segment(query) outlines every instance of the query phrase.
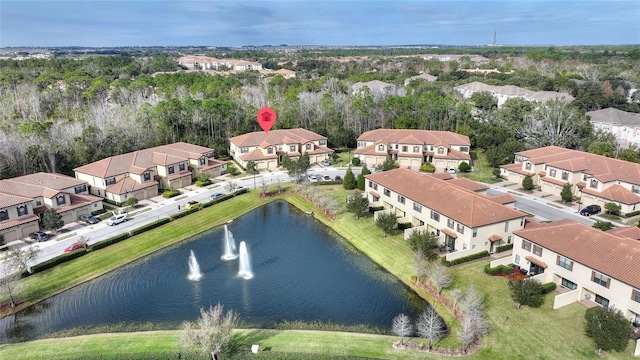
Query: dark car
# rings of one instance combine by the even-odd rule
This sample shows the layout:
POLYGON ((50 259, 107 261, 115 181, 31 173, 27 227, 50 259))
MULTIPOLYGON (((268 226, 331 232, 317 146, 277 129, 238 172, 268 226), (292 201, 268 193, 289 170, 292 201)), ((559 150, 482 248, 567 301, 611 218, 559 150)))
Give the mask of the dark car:
POLYGON ((41 241, 45 241, 49 239, 49 235, 46 233, 42 231, 36 231, 38 232, 33 232, 29 234, 29 238, 32 240, 39 242, 41 241))
POLYGON ((213 194, 209 197, 213 200, 220 198, 226 195, 222 193, 215 193, 213 194))
POLYGON ((85 215, 81 215, 79 218, 79 220, 88 224, 97 224, 100 220, 94 216, 89 214, 85 215))
POLYGON ((580 210, 580 214, 585 216, 589 216, 595 214, 597 214, 601 212, 601 207, 598 205, 589 205, 580 210))

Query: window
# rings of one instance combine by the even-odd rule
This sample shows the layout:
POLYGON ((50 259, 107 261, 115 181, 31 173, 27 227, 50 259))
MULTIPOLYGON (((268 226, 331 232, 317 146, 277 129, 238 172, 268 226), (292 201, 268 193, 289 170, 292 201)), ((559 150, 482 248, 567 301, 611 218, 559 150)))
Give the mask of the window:
POLYGON ((295 152, 297 149, 296 145, 290 145, 290 150, 291 152, 295 152))
POLYGON ((370 179, 368 182, 368 186, 371 188, 373 188, 373 183, 370 179))
POLYGON ((8 212, 5 210, 1 211, 0 212, 0 221, 8 220, 9 219, 8 212))
POLYGON ((408 152, 408 147, 407 145, 403 145, 402 148, 402 152, 408 152))
POLYGON ((592 281, 602 286, 609 288, 610 280, 610 278, 603 274, 594 272, 592 270, 592 281))
POLYGON ((390 197, 390 190, 388 189, 384 189, 384 195, 388 197, 390 197))
POLYGON ((640 186, 636 185, 633 185, 632 188, 632 192, 639 194, 640 194, 640 186))
POLYGON ((282 149, 282 145, 278 145, 277 149, 279 150, 277 151, 281 151, 282 149))
POLYGON ((168 174, 173 174, 174 172, 174 166, 169 166, 168 169, 168 174))
POLYGON ((17 206, 18 216, 22 216, 27 215, 28 211, 26 206, 25 205, 17 206))
POLYGON ((444 147, 438 147, 438 154, 444 154, 444 147))
POLYGON ((76 194, 84 192, 88 189, 87 188, 86 184, 81 184, 83 185, 76 186, 74 189, 74 190, 76 194))
POLYGON ((590 183, 590 187, 595 189, 596 188, 598 187, 598 181, 596 179, 592 179, 590 183))
POLYGON ((556 169, 551 169, 549 174, 551 177, 555 177, 556 173, 556 169))
POLYGON ((406 203, 405 202, 405 197, 400 195, 397 196, 398 202, 400 202, 402 204, 406 203))
POLYGON ((38 198, 34 201, 36 202, 36 206, 41 206, 42 204, 42 202, 40 198, 38 198))
POLYGON ((62 205, 66 203, 65 196, 63 195, 59 195, 56 197, 56 201, 57 205, 62 205))
POLYGON ((186 168, 185 163, 179 163, 179 171, 185 171, 186 168))
POLYGON ((273 147, 268 147, 267 149, 267 153, 269 154, 273 154, 274 150, 273 147))
POLYGON ((204 156, 200 158, 199 161, 199 165, 205 165, 206 163, 206 156, 205 158, 204 156))
POLYGON ((568 180, 569 173, 565 171, 563 171, 561 177, 562 180, 568 180))
POLYGON ((525 169, 527 170, 531 170, 532 165, 530 161, 529 163, 528 160, 525 164, 525 169))
POLYGON ((310 150, 312 149, 312 145, 311 143, 307 143, 305 147, 306 150, 310 150))
POLYGON ((512 240, 512 236, 510 234, 508 237, 507 244, 511 244, 512 240))
POLYGON ((105 185, 108 186, 116 183, 115 177, 113 177, 105 179, 105 185))
POLYGON ((636 302, 639 302, 640 304, 640 291, 633 289, 631 299, 636 302))
POLYGON ((609 301, 608 299, 601 296, 597 294, 596 293, 595 302, 605 307, 608 307, 609 305, 609 301))
POLYGON ((507 222, 505 222, 504 232, 508 232, 509 224, 508 220, 507 222))
POLYGON ((384 151, 384 145, 382 144, 381 143, 378 147, 378 151, 384 151))
POLYGON ((366 143, 364 142, 359 141, 357 147, 360 148, 365 147, 366 145, 366 143))
POLYGON ((458 223, 457 226, 457 231, 458 233, 463 234, 464 232, 464 228, 465 228, 463 224, 458 223))
POLYGON ((533 247, 533 253, 538 256, 541 256, 542 254, 542 247, 535 245, 533 247))
POLYGON ((455 222, 451 219, 448 219, 447 222, 447 226, 452 229, 454 228, 454 226, 455 222))
POLYGON ((461 152, 469 152, 469 147, 465 146, 461 146, 460 149, 461 152))
POLYGON ((326 146, 327 143, 326 140, 319 140, 319 145, 322 146, 326 146))
POLYGON ((374 203, 379 201, 379 197, 377 197, 372 195, 372 202, 374 202, 374 203))
POLYGON ((463 243, 463 250, 466 250, 467 248, 467 244, 465 243, 463 243))
POLYGON ((242 147, 241 149, 241 153, 248 153, 248 147, 242 147))
POLYGON ((418 153, 420 151, 420 147, 418 146, 414 146, 413 148, 413 152, 416 153, 418 153))
POLYGON ((565 257, 561 256, 557 256, 557 264, 561 267, 566 269, 570 271, 572 271, 573 265, 573 261, 565 257))
POLYGON ((144 181, 149 181, 151 179, 150 174, 150 172, 145 172, 143 175, 144 181))
POLYGON ((430 218, 436 221, 439 221, 440 217, 439 213, 435 212, 436 211, 431 211, 430 218))
POLYGON ((575 283, 564 278, 562 278, 561 285, 563 287, 567 288, 571 290, 575 290, 577 287, 577 285, 575 283))
POLYGON ((473 229, 472 233, 472 237, 477 237, 477 229, 473 229))
POLYGON ((522 247, 523 249, 527 251, 531 251, 531 247, 532 243, 526 240, 523 240, 522 247))
POLYGON ((520 260, 520 255, 516 254, 515 257, 514 262, 515 264, 519 264, 520 260))
POLYGON ((521 227, 524 226, 524 220, 525 222, 524 218, 521 218, 520 225, 521 227))
POLYGON ((414 210, 418 212, 421 212, 422 206, 421 204, 414 202, 413 207, 414 210))

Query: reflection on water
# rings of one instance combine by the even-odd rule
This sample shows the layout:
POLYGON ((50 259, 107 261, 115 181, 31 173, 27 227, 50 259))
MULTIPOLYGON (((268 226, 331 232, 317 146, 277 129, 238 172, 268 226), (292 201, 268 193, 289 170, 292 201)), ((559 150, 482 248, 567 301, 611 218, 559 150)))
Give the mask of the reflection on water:
POLYGON ((318 222, 289 206, 286 202, 278 201, 256 209, 228 225, 237 241, 245 241, 250 247, 254 278, 247 280, 238 277, 238 260, 222 261, 224 228, 216 228, 192 240, 178 244, 85 284, 78 286, 13 316, 0 319, 0 342, 17 341, 75 328, 93 328, 121 324, 126 327, 131 324, 152 323, 162 327, 175 326, 186 320, 196 320, 200 308, 221 303, 228 309, 237 310, 242 321, 252 326, 268 328, 285 321, 326 322, 343 325, 355 325, 362 324, 388 330, 393 317, 400 313, 417 314, 425 304, 391 275, 381 270, 365 256, 354 251, 318 222), (202 279, 196 282, 188 280, 190 249, 197 253, 202 279))

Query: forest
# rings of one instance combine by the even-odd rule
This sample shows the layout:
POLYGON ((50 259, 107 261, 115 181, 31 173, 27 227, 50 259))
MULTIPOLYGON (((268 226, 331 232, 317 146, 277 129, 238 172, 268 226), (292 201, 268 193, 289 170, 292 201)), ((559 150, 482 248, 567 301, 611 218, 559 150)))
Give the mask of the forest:
POLYGON ((328 137, 330 147, 355 147, 355 140, 362 132, 378 128, 446 130, 470 136, 473 147, 485 152, 492 166, 513 162, 513 152, 546 145, 558 145, 638 162, 638 149, 620 149, 612 136, 593 131, 585 112, 610 107, 640 114, 640 92, 631 93, 640 83, 640 50, 632 47, 556 48, 531 47, 500 50, 446 49, 449 53, 486 55, 491 61, 479 67, 499 69, 499 73, 480 74, 464 71, 478 67, 467 55, 450 62, 426 60, 410 51, 372 50, 335 50, 289 53, 245 51, 234 55, 249 60, 258 60, 267 68, 286 68, 296 71, 296 78, 286 79, 279 75, 264 77, 253 71, 230 74, 210 74, 180 71, 176 54, 83 56, 75 58, 0 60, 0 178, 8 178, 40 171, 73 174, 74 168, 103 158, 152 146, 181 141, 214 148, 218 159, 227 157, 229 137, 260 130, 254 118, 258 109, 265 106, 273 107, 279 117, 274 128, 305 128, 328 137), (495 85, 514 85, 535 91, 543 90, 567 92, 576 98, 570 104, 554 101, 542 104, 512 98, 499 108, 491 93, 477 93, 465 100, 453 87, 475 81, 495 85), (372 80, 384 81, 396 85, 393 90, 380 93, 365 87, 352 92, 352 84, 372 80), (415 80, 404 86, 405 79, 426 72, 438 77, 437 81, 415 80))

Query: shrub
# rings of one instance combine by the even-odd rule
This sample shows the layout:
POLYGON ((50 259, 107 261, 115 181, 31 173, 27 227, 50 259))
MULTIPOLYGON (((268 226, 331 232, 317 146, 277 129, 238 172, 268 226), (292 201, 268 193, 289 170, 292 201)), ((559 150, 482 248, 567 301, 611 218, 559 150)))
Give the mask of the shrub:
POLYGON ((523 280, 509 280, 509 287, 513 300, 522 305, 526 305, 537 308, 542 305, 543 301, 541 285, 539 281, 535 279, 527 279, 523 280))
POLYGON ((609 202, 604 204, 604 206, 607 213, 614 215, 619 215, 621 210, 621 206, 617 204, 612 202, 609 202))
POLYGON ((175 214, 170 217, 170 221, 181 218, 188 215, 200 210, 200 207, 196 207, 198 208, 187 209, 181 212, 175 214))
POLYGON ((162 218, 150 223, 149 223, 137 228, 130 231, 131 236, 133 236, 142 233, 170 222, 170 218, 162 218))
POLYGON ((513 249, 513 243, 509 244, 508 244, 496 247, 496 252, 501 252, 513 249))
POLYGON ((227 173, 231 175, 235 175, 238 171, 233 165, 228 165, 227 168, 227 173))
POLYGON ((542 294, 546 294, 551 292, 555 290, 557 286, 558 285, 554 282, 550 282, 542 285, 541 288, 542 294))
POLYGON ((442 263, 446 266, 452 266, 482 258, 489 256, 489 252, 485 250, 485 251, 480 252, 449 261, 444 257, 442 259, 442 263))
POLYGON ((359 166, 361 162, 360 158, 356 157, 355 156, 352 160, 352 164, 355 166, 359 166))
POLYGON ((203 208, 206 208, 221 202, 224 201, 225 201, 233 197, 235 195, 233 194, 228 194, 226 195, 221 197, 201 204, 202 209, 203 208))
POLYGON ((501 177, 501 172, 500 168, 494 168, 492 171, 493 176, 497 179, 500 179, 501 177))
POLYGON ((162 196, 165 198, 169 198, 174 197, 180 194, 180 190, 174 189, 166 189, 165 191, 164 189, 162 196))
POLYGON ((96 243, 89 246, 89 249, 92 251, 97 250, 116 243, 124 240, 130 237, 131 235, 127 232, 128 233, 123 233, 109 238, 96 243))
POLYGON ((420 171, 422 172, 426 172, 431 173, 435 172, 435 167, 430 163, 426 163, 420 167, 420 171))
POLYGON ((86 254, 86 251, 74 251, 63 254, 35 265, 31 268, 32 274, 46 270, 55 266, 71 260, 77 258, 86 254))
POLYGON ((384 206, 376 206, 374 207, 369 207, 369 212, 374 213, 377 211, 384 210, 384 206))
POLYGON ((623 217, 628 218, 633 217, 639 215, 640 215, 640 211, 633 211, 635 212, 630 212, 623 215, 623 217))
POLYGON ((458 170, 461 172, 469 172, 471 169, 470 165, 468 163, 464 162, 463 162, 458 166, 458 170))
POLYGON ((561 191, 560 195, 564 203, 565 202, 572 202, 573 200, 573 195, 570 183, 565 183, 561 191))
POLYGON ((197 180, 195 181, 195 185, 200 187, 207 186, 213 183, 212 182, 210 179, 207 179, 203 181, 199 180, 197 180))
POLYGON ((526 175, 522 181, 522 185, 523 189, 528 191, 534 189, 534 185, 532 177, 530 175, 526 175))
POLYGON ((412 227, 412 223, 410 222, 407 222, 403 223, 398 223, 397 227, 398 227, 399 230, 403 230, 408 229, 412 227))
POLYGON ((491 268, 489 263, 484 268, 484 272, 490 275, 496 275, 501 274, 508 275, 513 273, 515 269, 511 266, 504 265, 500 265, 494 268, 491 268))
POLYGON ((613 229, 614 227, 613 223, 609 221, 605 221, 597 220, 592 227, 595 228, 599 229, 603 231, 607 231, 613 229))

